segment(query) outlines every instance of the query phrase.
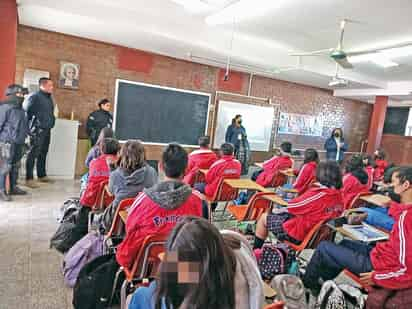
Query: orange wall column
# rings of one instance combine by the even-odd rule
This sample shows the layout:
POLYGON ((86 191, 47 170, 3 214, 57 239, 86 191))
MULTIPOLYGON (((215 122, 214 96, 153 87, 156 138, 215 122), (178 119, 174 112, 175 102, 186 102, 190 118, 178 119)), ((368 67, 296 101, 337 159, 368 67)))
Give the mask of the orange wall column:
POLYGON ((4 98, 4 93, 7 86, 15 82, 16 60, 16 47, 17 33, 18 17, 16 0, 0 0, 0 46, 1 44, 0 53, 0 98, 4 98))
POLYGON ((376 149, 380 147, 385 119, 388 102, 388 96, 376 96, 375 102, 370 123, 368 137, 367 153, 372 154, 376 149))

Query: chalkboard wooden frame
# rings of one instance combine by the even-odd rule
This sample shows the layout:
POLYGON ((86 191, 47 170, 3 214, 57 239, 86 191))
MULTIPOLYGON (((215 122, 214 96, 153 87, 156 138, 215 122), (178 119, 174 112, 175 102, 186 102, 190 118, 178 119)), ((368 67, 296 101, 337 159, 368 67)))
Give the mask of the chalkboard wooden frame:
MULTIPOLYGON (((114 131, 116 131, 117 111, 119 88, 120 83, 126 83, 140 86, 149 87, 179 92, 192 94, 204 96, 208 97, 208 106, 207 110, 205 130, 204 134, 207 135, 209 130, 209 120, 211 108, 212 108, 211 103, 211 99, 212 95, 209 93, 202 92, 176 88, 163 86, 158 85, 132 81, 123 79, 116 79, 115 94, 114 110, 113 119, 113 125, 114 131)), ((148 145, 159 145, 163 146, 168 144, 167 143, 153 142, 143 142, 143 144, 148 145)), ((185 144, 180 144, 185 147, 199 148, 199 145, 185 144)), ((125 140, 121 140, 121 142, 125 142, 125 140)))

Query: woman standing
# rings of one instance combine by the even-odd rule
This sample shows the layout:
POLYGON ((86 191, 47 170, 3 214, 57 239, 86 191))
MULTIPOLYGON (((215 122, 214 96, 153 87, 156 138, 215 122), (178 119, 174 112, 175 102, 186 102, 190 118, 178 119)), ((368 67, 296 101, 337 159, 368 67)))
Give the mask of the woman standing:
POLYGON ((338 162, 339 164, 343 161, 344 157, 344 152, 347 150, 348 146, 344 139, 343 134, 343 132, 341 128, 336 128, 332 131, 332 135, 326 141, 324 145, 324 149, 326 150, 326 156, 327 160, 332 160, 338 162))
POLYGON ((250 149, 245 128, 242 125, 242 115, 236 115, 232 120, 232 124, 228 126, 225 136, 225 142, 233 144, 235 148, 235 155, 236 159, 240 161, 242 165, 242 175, 247 174, 248 172, 248 165, 250 154, 250 149))

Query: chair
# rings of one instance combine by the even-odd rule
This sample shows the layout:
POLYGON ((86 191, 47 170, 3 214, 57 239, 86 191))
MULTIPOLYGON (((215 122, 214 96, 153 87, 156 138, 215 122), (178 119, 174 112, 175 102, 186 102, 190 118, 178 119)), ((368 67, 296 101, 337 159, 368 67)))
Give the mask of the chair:
MULTIPOLYGON (((238 194, 238 189, 233 188, 224 182, 225 178, 224 178, 222 178, 218 184, 218 188, 215 192, 214 196, 211 197, 205 196, 205 200, 209 205, 210 218, 211 218, 212 212, 210 209, 210 204, 215 203, 222 202, 226 202, 221 215, 222 219, 228 204, 236 198, 238 194)), ((232 179, 230 178, 226 178, 227 179, 232 179)))
POLYGON ((117 284, 118 278, 121 272, 124 272, 125 278, 121 288, 121 309, 126 308, 126 304, 127 290, 134 287, 134 282, 148 278, 153 277, 156 273, 161 261, 158 254, 165 252, 165 245, 168 235, 158 235, 148 235, 144 240, 140 250, 131 268, 121 267, 116 275, 112 295, 112 300, 117 284))
POLYGON ((252 196, 247 205, 229 205, 228 210, 233 217, 235 217, 238 222, 247 221, 257 221, 263 213, 267 211, 271 207, 272 203, 270 200, 264 198, 264 196, 271 195, 276 195, 272 192, 257 192, 252 196))
POLYGON ((276 302, 271 304, 264 307, 264 309, 283 309, 285 306, 285 302, 281 301, 276 301, 276 302))
POLYGON ((107 206, 114 200, 114 196, 110 193, 107 186, 108 184, 108 180, 101 182, 99 185, 97 196, 94 205, 92 205, 91 210, 89 213, 88 224, 88 231, 90 231, 92 227, 93 219, 95 215, 101 213, 105 208, 107 206))
POLYGON ((361 192, 356 195, 352 200, 348 208, 348 209, 359 208, 360 206, 361 205, 367 203, 359 198, 366 195, 368 195, 372 194, 371 192, 367 191, 364 192, 361 192))
POLYGON ((369 288, 363 285, 360 280, 360 277, 355 274, 351 272, 347 269, 345 269, 344 268, 343 273, 350 278, 363 289, 363 290, 368 291, 369 288))

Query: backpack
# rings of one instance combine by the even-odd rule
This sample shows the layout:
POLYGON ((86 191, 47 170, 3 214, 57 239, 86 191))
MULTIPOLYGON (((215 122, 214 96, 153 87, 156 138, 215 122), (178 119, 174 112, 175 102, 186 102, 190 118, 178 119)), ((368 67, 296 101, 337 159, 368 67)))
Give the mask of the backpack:
POLYGON ((116 275, 120 267, 116 261, 115 256, 116 255, 111 254, 107 255, 103 255, 96 258, 88 263, 81 269, 73 290, 73 305, 75 309, 100 309, 109 307, 117 298, 113 297, 113 290, 118 291, 118 283, 122 283, 124 279, 124 275, 122 271, 122 277, 117 280, 115 289, 113 289, 116 275))
POLYGON ((320 293, 314 307, 316 309, 345 309, 347 308, 344 294, 334 281, 330 280, 324 282, 321 289, 320 293))
POLYGON ((271 280, 275 275, 284 274, 288 273, 288 271, 295 259, 295 251, 290 247, 286 244, 282 243, 275 244, 264 245, 262 251, 259 255, 258 263, 259 269, 264 280, 271 280))
POLYGON ((277 298, 281 301, 285 302, 285 306, 289 309, 304 309, 308 308, 306 300, 306 291, 304 286, 300 278, 296 276, 292 275, 285 274, 283 275, 279 275, 273 278, 271 282, 271 286, 277 293, 277 298))
POLYGON ((50 248, 54 248, 61 253, 65 253, 78 241, 85 235, 87 234, 87 228, 88 212, 82 208, 77 210, 70 212, 70 214, 64 218, 62 222, 55 233, 52 237, 50 241, 50 248))
POLYGON ((58 214, 57 215, 57 220, 60 224, 61 223, 66 219, 72 215, 75 211, 80 209, 81 207, 80 203, 79 198, 68 198, 63 204, 59 210, 58 214))
POLYGON ((63 268, 64 278, 65 284, 69 287, 73 287, 80 272, 83 266, 95 258, 99 256, 103 255, 103 242, 104 236, 96 233, 89 233, 77 242, 66 254, 63 261, 63 268))

